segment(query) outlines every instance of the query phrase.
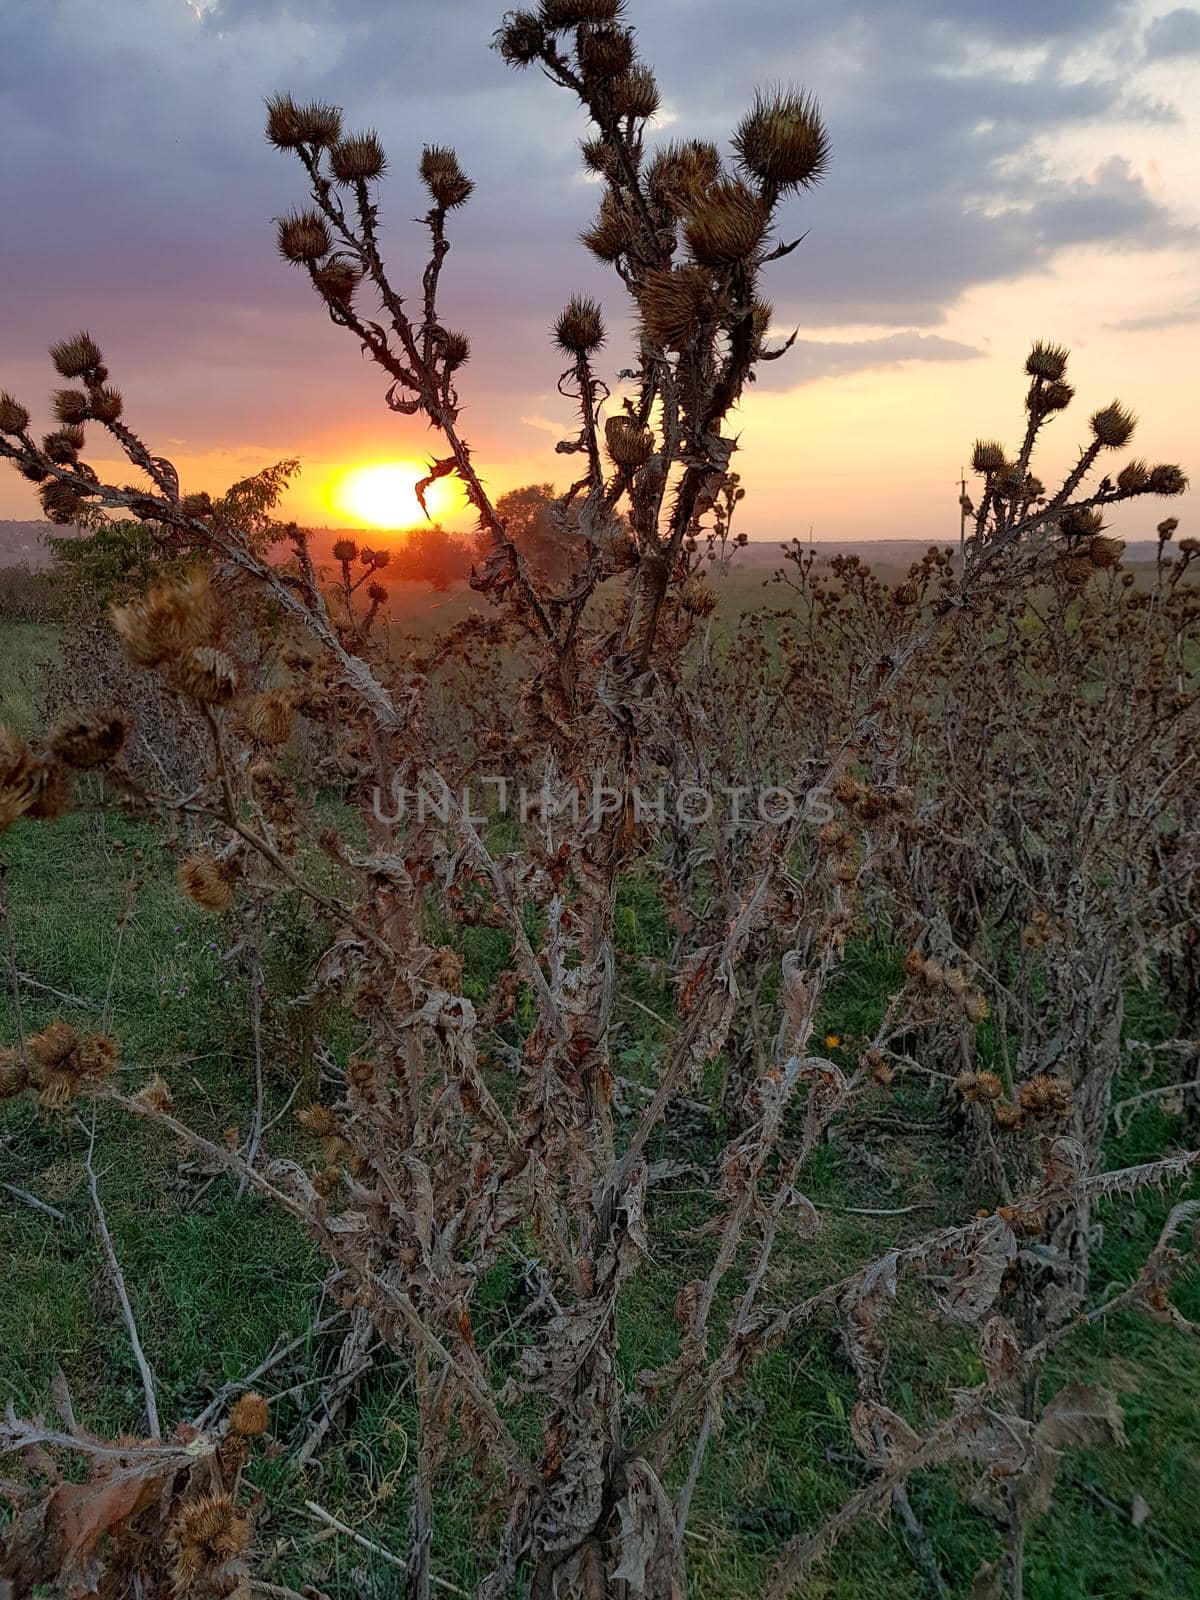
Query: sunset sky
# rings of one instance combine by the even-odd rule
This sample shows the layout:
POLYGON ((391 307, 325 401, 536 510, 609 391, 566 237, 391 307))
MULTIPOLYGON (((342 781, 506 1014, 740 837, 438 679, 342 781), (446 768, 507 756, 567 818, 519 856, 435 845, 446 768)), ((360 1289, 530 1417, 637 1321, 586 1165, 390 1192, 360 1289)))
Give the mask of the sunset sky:
MULTIPOLYGON (((955 478, 976 433, 1011 438, 1021 422, 1023 353, 1035 336, 1069 344, 1078 402, 1051 426, 1042 477, 1070 461, 1091 409, 1119 396, 1143 418, 1134 451, 1200 473, 1200 93, 1200 11, 1134 0, 631 0, 629 15, 664 94, 657 138, 696 134, 723 142, 759 83, 796 81, 820 96, 834 154, 825 186, 787 206, 785 227, 807 239, 768 279, 779 333, 800 329, 792 355, 769 366, 739 410, 745 529, 754 537, 945 537, 957 531, 955 478)), ((8 0, 0 74, 0 385, 39 405, 52 384, 45 344, 86 325, 102 345, 134 426, 180 467, 185 488, 214 490, 286 455, 304 462, 289 513, 318 525, 350 522, 333 489, 347 466, 418 461, 432 444, 422 423, 387 412, 380 375, 326 319, 303 274, 277 260, 271 219, 304 197, 299 165, 263 142, 263 97, 280 88, 342 104, 348 127, 375 126, 391 157, 380 203, 394 282, 416 294, 423 260, 417 161, 423 141, 453 144, 478 189, 454 220, 442 299, 447 321, 470 332, 475 355, 461 377, 465 432, 493 489, 566 476, 553 444, 570 429, 546 327, 571 291, 602 296, 612 322, 611 371, 626 363, 620 285, 576 241, 599 196, 578 162, 581 108, 539 75, 513 73, 488 46, 503 5, 477 0, 8 0)), ((0 517, 39 516, 33 490, 10 472, 0 476, 0 517)), ((1144 502, 1115 519, 1125 536, 1147 536, 1163 510, 1144 502)), ((1196 533, 1196 494, 1170 508, 1196 533)))

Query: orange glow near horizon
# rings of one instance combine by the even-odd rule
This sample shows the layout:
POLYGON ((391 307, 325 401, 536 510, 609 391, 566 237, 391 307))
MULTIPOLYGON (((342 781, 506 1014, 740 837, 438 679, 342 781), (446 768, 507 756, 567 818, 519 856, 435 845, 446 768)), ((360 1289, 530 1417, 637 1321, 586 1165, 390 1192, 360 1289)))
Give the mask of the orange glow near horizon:
MULTIPOLYGON (((326 486, 325 498, 330 510, 338 520, 369 528, 398 530, 422 523, 426 520, 414 488, 427 472, 423 463, 403 460, 375 462, 349 467, 336 473, 326 486)), ((439 480, 426 491, 426 499, 430 517, 435 520, 452 510, 454 497, 445 480, 439 480)))

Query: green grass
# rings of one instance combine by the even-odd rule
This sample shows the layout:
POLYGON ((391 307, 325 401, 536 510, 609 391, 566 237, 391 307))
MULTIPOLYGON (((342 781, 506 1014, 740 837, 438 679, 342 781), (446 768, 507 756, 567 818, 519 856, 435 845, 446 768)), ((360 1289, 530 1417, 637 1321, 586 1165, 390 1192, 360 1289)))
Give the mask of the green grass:
MULTIPOLYGON (((174 891, 171 860, 143 826, 76 815, 49 826, 20 823, 2 837, 26 1029, 60 1015, 93 1027, 106 1020, 122 1046, 122 1083, 136 1088, 153 1067, 165 1071, 184 1118, 218 1139, 230 1123, 245 1129, 254 1095, 245 978, 224 946, 221 922, 194 911, 174 891), (119 940, 114 917, 127 904, 131 915, 119 940)), ((324 1260, 297 1227, 223 1177, 212 1179, 156 1134, 106 1111, 97 1118, 96 1161, 104 1203, 168 1426, 195 1414, 219 1384, 253 1368, 280 1338, 296 1338, 332 1305, 320 1297, 324 1260)), ((1200 1592, 1200 1547, 1193 1510, 1200 1495, 1200 1342, 1162 1324, 1125 1314, 1066 1344, 1047 1376, 1047 1392, 1067 1380, 1106 1383, 1121 1396, 1130 1446, 1069 1453, 1053 1510, 1029 1534, 1026 1593, 1040 1600, 1135 1596, 1163 1600, 1200 1592), (1136 1493, 1151 1509, 1138 1530, 1128 1515, 1136 1493)), ((85 1133, 14 1102, 0 1109, 0 1180, 25 1187, 64 1214, 61 1223, 0 1193, 0 1397, 25 1415, 46 1407, 55 1370, 67 1373, 81 1420, 102 1433, 137 1429, 142 1402, 137 1373, 101 1256, 81 1165, 85 1133)), ((709 1449, 686 1544, 694 1594, 709 1600, 758 1596, 782 1540, 813 1526, 864 1479, 845 1426, 855 1388, 832 1321, 816 1322, 760 1362, 729 1404, 725 1429, 709 1449)), ((405 1548, 415 1425, 403 1359, 380 1358, 314 1467, 301 1473, 285 1451, 259 1452, 251 1477, 264 1496, 257 1572, 280 1583, 313 1582, 340 1599, 362 1592, 354 1572, 371 1570, 386 1591, 395 1577, 343 1540, 317 1540, 302 1501, 312 1497, 386 1546, 405 1548)), ((878 1218, 830 1212, 818 1240, 784 1247, 767 1299, 783 1304, 975 1203, 961 1194, 950 1128, 937 1125, 924 1138, 864 1135, 878 1168, 843 1143, 822 1146, 805 1181, 817 1204, 883 1206, 936 1202, 936 1209, 878 1218)), ((712 1243, 688 1237, 710 1199, 687 1176, 650 1193, 652 1256, 624 1294, 623 1378, 675 1353, 674 1295, 711 1260, 712 1243)), ((904 1293, 891 1323, 890 1403, 917 1422, 945 1412, 951 1390, 981 1377, 971 1339, 930 1319, 927 1299, 904 1293)), ((803 1592, 833 1600, 920 1600, 928 1591, 896 1525, 865 1522, 850 1533, 803 1592)), ((914 1479, 911 1497, 935 1544, 951 1593, 965 1595, 980 1561, 1000 1556, 996 1529, 970 1501, 970 1475, 949 1470, 914 1479)), ((671 934, 652 885, 627 883, 618 910, 622 992, 667 1018, 672 995, 647 962, 668 950, 671 934)), ((869 1027, 895 975, 895 952, 867 943, 852 948, 821 1025, 848 1037, 869 1027)), ((1107 1210, 1095 1284, 1123 1283, 1138 1269, 1174 1196, 1149 1195, 1107 1210)), ((457 1460, 438 1482, 437 1574, 466 1588, 482 1573, 457 1460)), ((325 1335, 269 1377, 268 1394, 299 1388, 274 1405, 274 1434, 285 1442, 336 1357, 337 1336, 325 1335)), ((268 1031, 267 1115, 279 1111, 301 1077, 300 1101, 313 1091, 303 1015, 285 1038, 268 1031)), ((618 1013, 614 1052, 623 1076, 648 1078, 667 1032, 648 1012, 627 1003, 618 1013)), ((315 935, 286 909, 267 931, 274 980, 292 995, 302 990, 315 935)), ((1178 1138, 1178 1124, 1151 1101, 1108 1152, 1113 1164, 1151 1158, 1178 1138)), ((501 936, 477 928, 463 938, 468 992, 481 994, 504 960, 501 936)), ((710 1163, 724 1140, 716 1121, 661 1135, 652 1153, 710 1163)), ((516 1307, 514 1275, 499 1271, 481 1294, 479 1328, 501 1332, 516 1307)), ((0 631, 2 659, 36 663, 46 645, 32 630, 0 631)), ((1142 995, 1130 996, 1137 1038, 1170 1028, 1142 995)), ((877 1108, 937 1121, 937 1104, 914 1094, 896 1106, 881 1089, 877 1108)), ((6 671, 0 717, 29 719, 33 705, 6 671)), ((339 1051, 350 1044, 352 1021, 330 1014, 318 1020, 339 1051)), ((15 1035, 11 996, 0 995, 0 1044, 15 1035)), ((1200 1317, 1194 1281, 1178 1297, 1185 1314, 1200 1317)), ((284 1119, 273 1140, 303 1153, 284 1119)))

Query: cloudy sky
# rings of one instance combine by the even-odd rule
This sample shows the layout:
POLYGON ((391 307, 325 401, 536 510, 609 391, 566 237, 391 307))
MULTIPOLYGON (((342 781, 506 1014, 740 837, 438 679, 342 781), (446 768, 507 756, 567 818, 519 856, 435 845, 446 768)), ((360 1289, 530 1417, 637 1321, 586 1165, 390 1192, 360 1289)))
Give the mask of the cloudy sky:
MULTIPOLYGON (((1070 344, 1080 409, 1054 421, 1043 477, 1070 461, 1088 410, 1118 395, 1142 416, 1137 452, 1200 472, 1196 377, 1200 335, 1200 10, 1136 0, 630 0, 630 18, 664 95, 660 137, 700 135, 723 141, 760 83, 794 81, 819 94, 834 155, 826 185, 789 206, 785 225, 807 239, 770 277, 778 331, 800 330, 792 356, 769 367, 739 412, 746 529, 755 537, 944 537, 957 529, 955 477, 976 433, 1012 437, 1021 421, 1023 351, 1035 336, 1070 344)), ((329 523, 331 482, 349 463, 420 459, 431 443, 421 423, 389 414, 378 374, 325 319, 303 276, 275 257, 271 219, 303 197, 300 168, 262 141, 263 97, 280 87, 344 105, 348 125, 378 128, 392 161, 381 206, 394 280, 417 289, 422 261, 416 162, 422 142, 453 143, 478 190, 455 222, 442 299, 447 320, 471 332, 475 355, 462 377, 466 432, 494 488, 563 475, 553 447, 568 421, 545 328, 570 291, 600 292, 619 326, 620 289, 576 242, 598 196, 579 168, 580 108, 537 74, 512 73, 488 46, 503 5, 472 0, 6 0, 0 78, 0 384, 35 402, 50 388, 46 343, 85 324, 102 344, 134 425, 180 466, 187 488, 214 489, 288 454, 305 464, 292 513, 329 523)), ((0 477, 0 516, 37 516, 27 485, 0 477)), ((1149 534, 1157 513, 1144 506, 1117 522, 1124 534, 1149 534)))

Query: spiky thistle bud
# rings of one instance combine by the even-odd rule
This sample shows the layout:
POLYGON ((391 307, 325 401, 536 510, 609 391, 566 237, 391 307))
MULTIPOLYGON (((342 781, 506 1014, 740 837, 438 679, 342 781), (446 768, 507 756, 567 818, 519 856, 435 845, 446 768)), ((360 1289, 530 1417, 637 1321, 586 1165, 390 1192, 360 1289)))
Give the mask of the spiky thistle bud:
POLYGON ((573 296, 556 320, 553 331, 555 341, 562 350, 573 355, 587 355, 604 343, 605 331, 601 309, 597 302, 588 298, 573 296))
POLYGON ((616 465, 631 469, 642 466, 654 452, 654 439, 651 431, 633 417, 619 414, 607 419, 605 426, 606 445, 610 456, 616 465))
POLYGON ((60 721, 51 734, 49 748, 56 757, 72 768, 86 769, 110 763, 120 752, 129 731, 129 719, 119 714, 79 716, 60 721))
POLYGON ((982 1023, 987 1017, 989 1013, 987 1000, 980 991, 971 988, 962 998, 962 1007, 968 1021, 975 1025, 982 1023))
POLYGON ((78 1046, 79 1036, 71 1025, 60 1019, 55 1019, 43 1030, 27 1039, 28 1056, 33 1064, 44 1072, 65 1066, 78 1046))
POLYGON ((176 878, 179 889, 197 905, 206 910, 224 913, 232 903, 232 890, 228 875, 220 863, 210 853, 198 852, 187 857, 177 869, 176 878))
POLYGON ((1003 470, 1007 464, 1007 459, 1002 445, 997 441, 977 440, 974 445, 972 455, 972 467, 975 472, 982 474, 989 474, 1003 470))
POLYGON ((85 391, 68 388, 56 391, 53 397, 52 408, 57 419, 64 424, 78 424, 87 420, 90 414, 89 396, 85 391))
POLYGON ((1069 353, 1067 349, 1061 346, 1038 341, 1033 344, 1025 363, 1025 370, 1028 375, 1048 383, 1056 383, 1063 379, 1067 368, 1069 353))
POLYGON ((248 1392, 241 1395, 230 1410, 228 1424, 230 1433, 246 1438, 257 1438, 266 1433, 270 1422, 270 1413, 268 1403, 262 1395, 254 1392, 248 1392))
POLYGON ((1103 569, 1116 566, 1120 561, 1126 545, 1123 540, 1097 535, 1090 540, 1088 547, 1088 556, 1094 567, 1103 569))
POLYGON ((72 1066, 81 1078, 100 1082, 115 1072, 119 1059, 119 1047, 108 1035, 101 1033, 91 1033, 81 1038, 72 1058, 72 1066))
POLYGON ((44 483, 48 475, 47 470, 34 462, 23 462, 18 467, 19 474, 30 482, 36 484, 44 483))
POLYGON ((436 204, 445 209, 452 209, 464 204, 474 190, 474 184, 463 172, 454 149, 440 146, 426 146, 423 151, 420 166, 420 175, 436 204))
POLYGON ((298 105, 290 95, 281 93, 267 99, 266 138, 278 149, 293 149, 305 145, 323 147, 336 143, 341 133, 341 113, 339 108, 317 101, 298 105))
POLYGON ((1148 480, 1147 487, 1151 493, 1164 497, 1173 497, 1183 494, 1188 486, 1188 477, 1179 466, 1174 464, 1160 464, 1151 469, 1148 480))
POLYGON ((16 1050, 5 1048, 0 1050, 0 1101, 13 1098, 22 1093, 29 1083, 29 1069, 25 1060, 16 1050))
POLYGON ((1135 494, 1145 489, 1150 479, 1150 468, 1144 460, 1137 459, 1129 462, 1119 472, 1116 480, 1118 489, 1124 494, 1135 494))
POLYGON ((744 169, 762 182, 781 189, 815 186, 824 177, 829 161, 829 143, 816 98, 801 91, 789 90, 768 96, 759 95, 735 132, 732 140, 744 169))
POLYGON ((50 460, 60 465, 73 465, 85 442, 85 434, 83 429, 77 425, 69 425, 44 436, 42 443, 43 454, 50 460))
POLYGON ((336 1133, 338 1124, 333 1112, 326 1106, 315 1102, 297 1110, 295 1120, 301 1129, 314 1138, 326 1138, 336 1133))
POLYGON ((216 623, 216 610, 207 575, 202 571, 152 586, 148 592, 125 605, 112 607, 111 617, 128 655, 136 666, 151 667, 181 656, 193 646, 208 642, 216 623))
POLYGON ((1175 517, 1170 517, 1163 520, 1157 525, 1156 532, 1160 541, 1164 543, 1171 540, 1179 525, 1179 520, 1175 517))
POLYGON ((647 119, 653 116, 659 108, 660 98, 657 82, 652 71, 644 65, 637 64, 612 82, 609 92, 614 112, 619 116, 627 116, 636 119, 647 119))
POLYGON ((277 249, 284 259, 297 265, 318 260, 329 252, 331 241, 325 221, 315 210, 288 213, 277 222, 277 249))
POLYGON ((581 241, 602 261, 611 262, 630 251, 639 236, 636 219, 613 190, 609 189, 603 197, 598 215, 591 227, 580 234, 581 241))
POLYGON ((249 697, 242 710, 241 723, 248 737, 255 743, 272 746, 286 744, 293 731, 293 698, 288 689, 273 689, 249 697))
POLYGON ((91 416, 97 421, 106 425, 114 424, 119 420, 123 412, 123 398, 120 391, 110 386, 99 386, 92 390, 89 401, 91 416))
POLYGON ((45 517, 56 525, 67 526, 75 523, 87 505, 87 495, 75 485, 56 480, 45 482, 39 492, 39 498, 45 517))
POLYGON ((707 618, 715 611, 718 601, 716 593, 700 574, 692 573, 679 589, 679 603, 682 609, 690 615, 699 619, 707 618))
POLYGON ((50 348, 51 361, 61 376, 70 379, 80 378, 96 374, 103 365, 103 357, 100 348, 87 332, 81 332, 71 338, 53 343, 50 348))
POLYGON ((335 541, 332 547, 332 556, 339 562, 352 562, 358 558, 358 544, 352 539, 345 536, 335 541))
POLYGON ((623 9, 623 0, 541 0, 540 19, 544 28, 557 32, 585 25, 599 25, 616 21, 623 9))
POLYGON ((166 1080, 156 1071, 134 1098, 141 1104, 152 1110, 162 1113, 168 1112, 172 1104, 172 1095, 166 1080))
POLYGON ((237 692, 238 678, 235 664, 223 650, 210 645, 200 645, 192 648, 169 663, 170 679, 173 686, 190 698, 203 705, 224 705, 229 703, 237 692))
POLYGON ((1064 1079, 1042 1074, 1029 1079, 1020 1086, 1018 1097, 1021 1112, 1028 1119, 1037 1121, 1058 1122, 1065 1121, 1071 1113, 1072 1099, 1070 1084, 1064 1079))
POLYGON ((652 343, 668 349, 682 349, 692 342, 719 314, 720 302, 708 272, 699 266, 682 266, 674 268, 654 269, 646 273, 638 289, 638 300, 645 330, 652 343))
POLYGON ((313 273, 313 281, 318 290, 326 300, 341 306, 349 305, 362 279, 362 273, 354 264, 342 259, 335 259, 318 266, 313 273))
POLYGON ((15 435, 25 432, 31 420, 29 412, 16 398, 4 390, 0 395, 0 433, 15 435))
POLYGON ((1114 401, 1109 405, 1095 412, 1090 419, 1090 425, 1096 441, 1105 448, 1119 448, 1128 443, 1136 428, 1136 419, 1133 413, 1122 407, 1119 402, 1114 401))
POLYGON ((511 14, 495 37, 495 45, 503 59, 510 65, 523 68, 529 65, 541 55, 546 43, 543 24, 535 14, 524 11, 518 11, 511 14))
POLYGON ((684 231, 689 248, 697 261, 714 268, 732 265, 747 259, 757 251, 761 242, 767 218, 763 205, 753 191, 738 180, 728 180, 713 185, 693 203, 685 220, 684 231))
POLYGON ((600 25, 581 30, 578 36, 577 50, 580 66, 586 78, 603 81, 617 79, 630 72, 635 62, 635 54, 632 36, 626 29, 607 25, 600 25))
POLYGON ((470 358, 471 346, 469 337, 464 332, 449 330, 441 341, 441 355, 448 369, 455 370, 464 365, 470 358))
POLYGON ((374 129, 363 133, 344 137, 332 146, 329 154, 330 166, 337 181, 346 184, 362 181, 374 181, 381 177, 386 167, 386 154, 374 129))

